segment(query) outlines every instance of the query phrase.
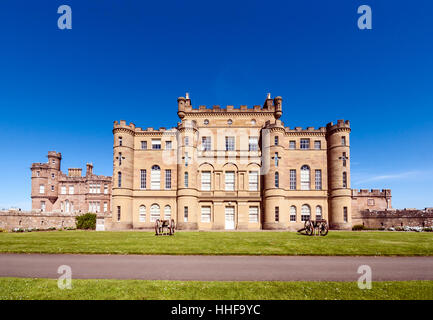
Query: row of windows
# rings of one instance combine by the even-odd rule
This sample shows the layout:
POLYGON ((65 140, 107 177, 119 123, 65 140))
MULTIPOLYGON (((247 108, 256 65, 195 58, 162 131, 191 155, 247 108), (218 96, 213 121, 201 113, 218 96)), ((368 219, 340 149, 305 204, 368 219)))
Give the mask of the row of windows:
MULTIPOLYGON (((154 165, 151 169, 150 190, 161 190, 161 170, 158 165, 154 165)), ((147 169, 140 169, 140 189, 147 189, 147 169)), ((172 180, 171 169, 165 169, 165 189, 171 189, 172 185, 172 180)), ((122 172, 118 171, 118 188, 122 187, 122 172)))
MULTIPOLYGON (((301 181, 300 180, 301 186, 301 190, 310 190, 310 168, 306 165, 301 167, 300 175, 301 181)), ((297 186, 296 171, 295 169, 290 169, 289 174, 289 190, 296 190, 297 186)), ((320 169, 316 169, 314 179, 315 177, 315 190, 322 190, 322 172, 320 169)), ((279 172, 275 172, 275 177, 274 186, 279 189, 279 172)))
MULTIPOLYGON (((61 186, 60 189, 60 194, 64 194, 62 195, 68 194, 72 195, 76 192, 74 186, 69 186, 69 188, 66 187, 68 186, 61 186)), ((89 187, 89 193, 97 193, 97 194, 101 193, 101 185, 97 184, 90 184, 89 187)), ((39 193, 44 195, 45 191, 45 185, 40 185, 39 188, 39 193)), ((108 185, 104 185, 104 194, 108 194, 108 185)), ((55 189, 54 185, 51 186, 51 191, 54 191, 55 189)))
MULTIPOLYGON (((310 220, 311 214, 311 209, 309 205, 305 204, 301 206, 301 221, 305 221, 310 220)), ((292 222, 296 222, 297 210, 296 206, 291 205, 289 211, 289 220, 292 222)), ((316 206, 316 210, 315 211, 316 215, 315 218, 316 220, 321 219, 323 218, 322 211, 322 207, 320 206, 316 206)), ((279 222, 279 207, 275 207, 275 222, 279 222)))
MULTIPOLYGON (((161 219, 160 205, 156 204, 152 204, 150 208, 150 217, 148 218, 147 217, 146 205, 141 205, 139 208, 139 222, 146 222, 146 218, 147 219, 151 222, 155 222, 157 219, 161 219)), ((167 204, 164 208, 164 214, 163 219, 168 220, 172 219, 171 218, 171 207, 167 204)))

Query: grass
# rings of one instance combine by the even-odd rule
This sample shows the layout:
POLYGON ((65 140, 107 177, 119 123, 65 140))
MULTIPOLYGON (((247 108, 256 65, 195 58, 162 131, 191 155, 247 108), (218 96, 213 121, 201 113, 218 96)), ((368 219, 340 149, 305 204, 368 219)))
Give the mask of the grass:
POLYGON ((372 232, 331 231, 326 237, 310 237, 291 232, 179 232, 172 236, 154 236, 153 232, 106 232, 84 231, 54 231, 48 232, 13 233, 0 233, 0 253, 47 253, 120 254, 157 254, 180 255, 346 255, 433 256, 433 233, 397 232, 386 232, 382 231, 372 232))
POLYGON ((158 281, 136 280, 72 280, 72 289, 60 290, 57 286, 57 280, 49 279, 7 278, 0 278, 0 300, 36 300, 66 299, 81 300, 102 299, 165 300, 179 299, 184 300, 201 300, 246 300, 250 299, 265 300, 314 300, 318 299, 325 300, 362 299, 387 300, 414 299, 433 300, 433 281, 407 281, 385 282, 373 282, 370 290, 360 290, 355 282, 210 282, 188 281, 158 281))

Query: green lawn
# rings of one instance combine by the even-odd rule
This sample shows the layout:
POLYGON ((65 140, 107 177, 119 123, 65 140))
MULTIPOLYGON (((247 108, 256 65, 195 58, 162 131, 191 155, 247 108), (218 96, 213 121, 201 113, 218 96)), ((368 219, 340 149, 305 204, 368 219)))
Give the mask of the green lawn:
POLYGON ((188 300, 193 299, 220 300, 224 299, 237 300, 257 299, 262 300, 270 299, 274 300, 303 299, 377 299, 381 300, 400 299, 418 299, 433 300, 433 281, 373 282, 370 290, 360 290, 355 282, 215 282, 181 281, 113 280, 72 280, 72 290, 60 290, 57 286, 57 280, 49 279, 0 278, 0 300, 11 299, 42 299, 46 300, 51 299, 145 299, 166 300, 179 299, 188 300))
POLYGON ((0 252, 19 253, 78 253, 101 254, 177 254, 220 255, 392 255, 415 256, 433 256, 433 233, 397 232, 354 232, 332 231, 325 237, 310 237, 291 232, 179 232, 172 236, 156 236, 151 232, 106 232, 84 231, 54 231, 48 232, 13 233, 0 233, 0 252))

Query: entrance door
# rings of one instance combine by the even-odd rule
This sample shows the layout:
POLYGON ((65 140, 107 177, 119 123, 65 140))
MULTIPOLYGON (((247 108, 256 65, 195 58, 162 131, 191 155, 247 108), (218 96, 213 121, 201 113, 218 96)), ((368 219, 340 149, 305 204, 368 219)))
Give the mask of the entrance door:
POLYGON ((233 207, 225 207, 225 229, 227 230, 231 230, 235 229, 235 208, 233 207))

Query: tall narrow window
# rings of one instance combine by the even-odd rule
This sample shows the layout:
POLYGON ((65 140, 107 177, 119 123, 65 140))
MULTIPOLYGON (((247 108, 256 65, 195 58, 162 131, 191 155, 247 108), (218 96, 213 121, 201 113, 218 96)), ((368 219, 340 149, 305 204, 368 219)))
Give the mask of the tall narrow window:
POLYGON ((74 186, 69 186, 69 194, 72 195, 74 194, 74 186))
POLYGON ((320 206, 316 206, 316 220, 318 220, 322 219, 322 207, 320 206))
POLYGON ((296 222, 296 208, 295 206, 291 206, 290 209, 290 221, 292 222, 296 222))
POLYGON ((188 222, 188 208, 186 205, 184 208, 184 222, 188 222))
POLYGON ((343 163, 343 167, 346 167, 346 163, 347 157, 346 156, 346 152, 343 152, 342 157, 341 158, 343 163))
POLYGON ((301 139, 300 142, 300 148, 303 149, 310 149, 310 139, 301 139))
POLYGON ((171 189, 171 169, 167 169, 166 171, 165 169, 165 189, 171 189))
POLYGON ((279 188, 279 173, 277 172, 275 172, 274 182, 275 188, 279 188))
POLYGON ((159 166, 158 165, 154 165, 151 169, 151 189, 154 190, 159 190, 161 187, 161 171, 159 166))
POLYGON ((235 172, 231 171, 227 171, 229 172, 225 172, 225 190, 228 191, 234 191, 235 189, 235 172))
POLYGON ((172 141, 166 141, 165 146, 166 150, 172 150, 172 141))
POLYGON ((211 172, 209 171, 203 171, 201 174, 201 190, 206 191, 210 191, 211 189, 211 172))
POLYGON ((279 143, 279 138, 280 137, 276 136, 274 138, 274 144, 276 147, 279 143))
POLYGON ((226 138, 225 136, 225 143, 226 151, 234 151, 235 149, 235 137, 231 136, 227 136, 226 138))
POLYGON ((249 191, 258 191, 258 171, 249 171, 249 191))
MULTIPOLYGON (((65 212, 69 213, 70 211, 70 204, 69 200, 65 200, 65 212)), ((89 210, 90 212, 90 207, 89 210)))
POLYGON ((147 141, 141 141, 141 149, 146 150, 147 148, 147 141))
POLYGON ((188 172, 185 172, 184 175, 184 187, 187 188, 188 188, 189 182, 188 172))
POLYGON ((202 137, 202 150, 205 151, 210 151, 211 149, 211 137, 205 136, 207 137, 202 137))
POLYGON ((341 138, 341 144, 342 146, 346 146, 346 138, 347 137, 343 136, 341 138))
POLYGON ((310 168, 306 165, 305 165, 301 167, 301 190, 310 190, 310 168))
POLYGON ((117 206, 117 221, 120 221, 121 217, 121 207, 119 206, 117 206))
POLYGON ((254 207, 249 207, 249 222, 252 223, 257 223, 258 221, 258 210, 259 212, 258 206, 252 206, 254 207))
POLYGON ((142 189, 146 189, 146 169, 141 169, 140 172, 140 188, 142 189))
POLYGON ((321 170, 315 170, 315 189, 317 190, 321 190, 322 188, 322 177, 321 170))
POLYGON ((51 191, 54 191, 54 185, 51 186, 51 191))
POLYGON ((122 173, 120 172, 118 172, 118 187, 121 188, 122 184, 122 173))
POLYGON ((108 185, 104 185, 104 194, 108 194, 108 185))
POLYGON ((123 153, 119 152, 118 157, 118 165, 121 166, 122 162, 122 154, 123 153))
POLYGON ((46 205, 45 201, 42 201, 40 202, 41 206, 41 212, 45 212, 46 210, 46 205))
POLYGON ((123 145, 123 141, 122 137, 120 137, 118 138, 119 146, 122 146, 123 145))
POLYGON ((257 151, 258 149, 258 137, 249 137, 249 151, 257 151))
POLYGON ((206 222, 206 223, 211 221, 211 207, 209 206, 205 206, 201 207, 201 222, 206 222))
POLYGON ((44 185, 40 185, 39 193, 42 194, 46 193, 45 192, 45 186, 44 185))
POLYGON ((150 209, 150 222, 154 222, 158 219, 160 219, 160 208, 158 204, 153 204, 150 209))
POLYGON ((321 148, 321 142, 322 141, 318 140, 314 142, 314 147, 316 150, 320 150, 321 148))
POLYGON ((157 150, 161 149, 161 139, 152 139, 152 149, 157 150))
POLYGON ((108 204, 109 203, 105 202, 104 201, 103 208, 104 213, 108 211, 108 204))
POLYGON ((189 152, 185 152, 185 167, 189 166, 188 165, 189 158, 188 153, 189 152))
POLYGON ((343 216, 344 222, 348 222, 348 216, 347 207, 343 207, 343 216))
POLYGON ((164 219, 166 220, 170 220, 171 218, 171 207, 168 205, 167 204, 164 208, 164 219))
POLYGON ((296 141, 293 140, 289 142, 289 149, 293 150, 296 149, 296 141))
POLYGON ((294 169, 290 169, 290 190, 296 190, 296 170, 294 169))
POLYGON ((66 186, 61 186, 61 194, 66 194, 66 186))
POLYGON ((342 180, 343 188, 347 188, 347 173, 345 172, 343 172, 342 176, 342 180))
POLYGON ((145 222, 146 220, 146 207, 143 205, 142 204, 139 208, 139 222, 145 222))
POLYGON ((275 207, 275 222, 279 222, 279 207, 275 207))
POLYGON ((189 138, 190 137, 186 136, 184 142, 185 140, 185 146, 189 146, 189 138))
POLYGON ((275 152, 274 157, 275 162, 275 166, 278 167, 279 163, 279 159, 278 152, 275 152))
POLYGON ((310 219, 311 211, 309 206, 305 204, 303 206, 302 204, 301 211, 301 221, 306 221, 310 219))

